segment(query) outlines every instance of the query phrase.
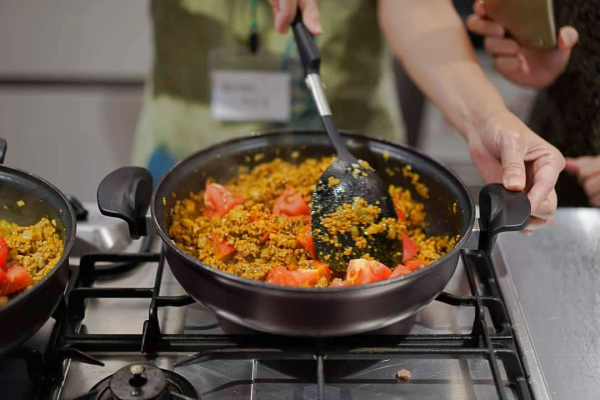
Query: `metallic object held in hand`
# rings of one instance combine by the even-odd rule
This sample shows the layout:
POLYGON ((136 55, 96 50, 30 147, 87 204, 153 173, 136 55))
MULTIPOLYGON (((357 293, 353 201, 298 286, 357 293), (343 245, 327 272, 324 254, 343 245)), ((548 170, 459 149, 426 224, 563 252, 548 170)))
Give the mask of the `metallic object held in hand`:
POLYGON ((485 4, 486 16, 506 28, 508 35, 513 37, 520 45, 527 47, 547 49, 551 49, 557 47, 557 33, 552 0, 530 0, 526 1, 514 0, 486 0, 485 4))

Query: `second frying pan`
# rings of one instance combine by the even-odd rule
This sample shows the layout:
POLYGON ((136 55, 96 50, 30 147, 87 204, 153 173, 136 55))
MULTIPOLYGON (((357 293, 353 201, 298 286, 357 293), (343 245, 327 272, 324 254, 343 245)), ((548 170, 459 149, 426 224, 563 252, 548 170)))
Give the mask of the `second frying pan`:
POLYGON ((0 306, 0 355, 18 345, 37 332, 50 317, 58 305, 66 289, 69 275, 69 254, 75 241, 76 225, 75 213, 67 198, 55 187, 43 179, 22 170, 2 165, 7 142, 0 138, 0 218, 21 225, 31 225, 36 223, 43 217, 56 221, 57 230, 64 243, 63 253, 61 259, 47 276, 39 282, 9 300, 7 304, 0 306), (16 204, 19 200, 26 204, 22 208, 16 204))

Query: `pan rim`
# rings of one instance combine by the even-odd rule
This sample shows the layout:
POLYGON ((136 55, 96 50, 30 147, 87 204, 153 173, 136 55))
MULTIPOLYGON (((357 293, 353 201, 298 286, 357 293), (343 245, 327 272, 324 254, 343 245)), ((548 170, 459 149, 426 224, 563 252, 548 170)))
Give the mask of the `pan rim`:
POLYGON ((439 259, 423 268, 410 274, 403 278, 381 281, 368 284, 338 288, 313 288, 291 287, 266 283, 267 282, 248 279, 219 270, 201 262, 176 246, 168 234, 160 225, 155 208, 163 204, 156 199, 161 187, 173 172, 191 160, 204 154, 252 138, 274 137, 289 134, 312 134, 324 135, 325 131, 319 130, 293 129, 282 129, 253 132, 248 136, 243 136, 225 141, 196 152, 175 164, 160 180, 152 194, 150 206, 152 223, 163 242, 173 252, 198 268, 208 273, 212 273, 229 281, 244 285, 249 284, 257 288, 275 291, 297 293, 321 293, 325 298, 333 293, 346 293, 354 291, 364 291, 389 285, 397 285, 403 282, 408 282, 430 273, 446 261, 462 250, 462 246, 468 241, 474 226, 476 217, 475 204, 469 191, 464 183, 456 173, 440 162, 412 147, 389 139, 382 138, 369 134, 364 134, 349 130, 339 130, 342 135, 351 138, 366 139, 395 147, 399 147, 424 159, 428 162, 442 169, 454 179, 460 189, 467 197, 470 207, 470 217, 467 229, 453 249, 439 259))
POLYGON ((0 316, 4 313, 22 303, 26 300, 29 295, 48 285, 53 276, 57 273, 60 268, 64 267, 65 262, 68 262, 69 257, 76 238, 76 231, 77 227, 75 213, 73 208, 63 193, 55 186, 47 180, 27 171, 17 168, 4 165, 0 165, 0 174, 4 170, 12 174, 22 174, 26 176, 26 179, 32 179, 45 186, 57 195, 66 206, 65 214, 70 218, 72 229, 71 237, 65 237, 65 242, 62 255, 60 259, 48 274, 39 282, 22 292, 14 298, 9 300, 4 306, 0 306, 0 316))

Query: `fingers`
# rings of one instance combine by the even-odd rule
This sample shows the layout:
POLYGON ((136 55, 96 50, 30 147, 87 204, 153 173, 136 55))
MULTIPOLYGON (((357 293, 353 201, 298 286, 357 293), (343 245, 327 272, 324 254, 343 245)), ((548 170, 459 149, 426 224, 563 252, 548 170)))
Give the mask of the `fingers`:
POLYGON ((276 30, 280 33, 286 33, 290 25, 294 19, 299 7, 302 13, 302 19, 308 30, 314 35, 319 35, 323 33, 320 19, 320 15, 316 0, 269 0, 272 8, 275 19, 275 24, 276 30))
POLYGON ((574 175, 579 173, 579 167, 577 161, 577 159, 570 158, 566 158, 565 171, 570 174, 574 175))
POLYGON ((499 38, 503 37, 505 33, 504 28, 500 25, 490 20, 482 18, 482 17, 476 14, 472 14, 467 18, 466 23, 468 29, 472 32, 478 34, 482 36, 490 36, 499 38))
POLYGON ((275 24, 276 30, 280 33, 286 33, 288 29, 296 14, 298 5, 297 0, 269 0, 272 7, 275 20, 275 24))
POLYGON ((583 181, 583 188, 589 199, 592 199, 600 195, 600 174, 596 174, 588 178, 583 181))
POLYGON ((520 46, 516 41, 512 39, 501 38, 489 36, 484 39, 484 48, 490 53, 495 56, 497 55, 502 56, 518 56, 520 50, 520 46))
POLYGON ((545 228, 552 224, 554 220, 554 216, 557 206, 557 195, 555 190, 552 190, 548 197, 547 197, 535 211, 532 207, 532 212, 530 220, 526 228, 521 232, 527 236, 531 236, 536 231, 540 229, 545 228))
POLYGON ((320 15, 316 0, 299 0, 299 6, 302 12, 303 20, 304 23, 310 32, 314 35, 319 35, 323 33, 323 29, 321 25, 320 15))
POLYGON ((508 74, 520 72, 522 70, 520 58, 516 57, 508 57, 500 56, 494 58, 493 64, 495 69, 503 73, 508 74))
POLYGON ((600 157, 583 156, 576 159, 571 159, 567 165, 573 170, 575 170, 581 180, 584 180, 600 172, 600 157))
POLYGON ((582 156, 584 157, 572 158, 566 159, 566 171, 572 174, 576 175, 586 194, 591 205, 596 207, 600 207, 600 157, 582 156))
POLYGON ((559 173, 564 168, 565 162, 561 154, 556 149, 551 148, 547 153, 533 161, 533 165, 534 183, 528 195, 533 213, 537 213, 542 204, 554 189, 559 173))
POLYGON ((511 132, 500 136, 499 141, 499 145, 502 168, 502 178, 503 184, 507 189, 516 191, 525 189, 526 179, 526 174, 524 160, 524 154, 525 152, 522 145, 522 139, 520 134, 511 132))
POLYGON ((589 201, 592 206, 599 207, 600 205, 600 157, 583 156, 575 159, 568 159, 567 164, 567 169, 569 172, 577 175, 579 181, 588 197, 589 201))
POLYGON ((554 221, 554 217, 547 219, 540 219, 536 217, 531 217, 530 222, 524 230, 520 231, 527 236, 532 236, 537 230, 544 229, 550 226, 554 221))
POLYGON ((600 207, 600 195, 597 195, 589 199, 590 205, 594 206, 595 207, 600 207))
POLYGON ((546 228, 552 224, 554 220, 554 216, 557 206, 557 195, 555 190, 552 190, 548 197, 543 201, 536 211, 532 212, 529 224, 527 226, 522 232, 527 236, 531 236, 534 232, 540 229, 546 228))
POLYGON ((558 40, 558 49, 553 52, 553 56, 546 62, 546 70, 553 71, 556 77, 565 70, 569 60, 572 48, 578 42, 578 33, 573 27, 562 27, 559 33, 558 40))
POLYGON ((548 196, 540 205, 536 210, 532 210, 532 216, 538 219, 545 220, 552 218, 556 210, 557 206, 557 195, 555 190, 552 190, 548 196))
POLYGON ((565 50, 569 50, 577 44, 579 36, 577 30, 572 27, 568 26, 560 29, 559 34, 558 41, 558 45, 559 49, 565 50))
POLYGON ((486 14, 484 3, 482 0, 476 0, 473 5, 473 9, 474 13, 483 18, 486 14))

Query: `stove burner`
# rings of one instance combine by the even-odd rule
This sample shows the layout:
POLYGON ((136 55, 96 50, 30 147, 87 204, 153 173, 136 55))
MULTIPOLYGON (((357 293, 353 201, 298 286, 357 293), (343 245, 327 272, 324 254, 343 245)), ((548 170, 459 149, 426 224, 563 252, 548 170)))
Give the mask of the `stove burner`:
POLYGON ((92 399, 97 400, 168 400, 176 398, 172 394, 182 395, 190 399, 200 399, 191 383, 180 375, 170 371, 161 369, 149 364, 132 364, 121 369, 113 375, 106 378, 101 381, 92 388, 90 392, 95 392, 98 394, 92 399))
MULTIPOLYGON (((409 335, 415 323, 417 315, 413 315, 413 316, 395 323, 386 327, 364 333, 368 335, 409 335)), ((268 335, 268 333, 260 332, 243 326, 232 321, 217 315, 217 320, 219 325, 225 334, 230 335, 268 335)))

